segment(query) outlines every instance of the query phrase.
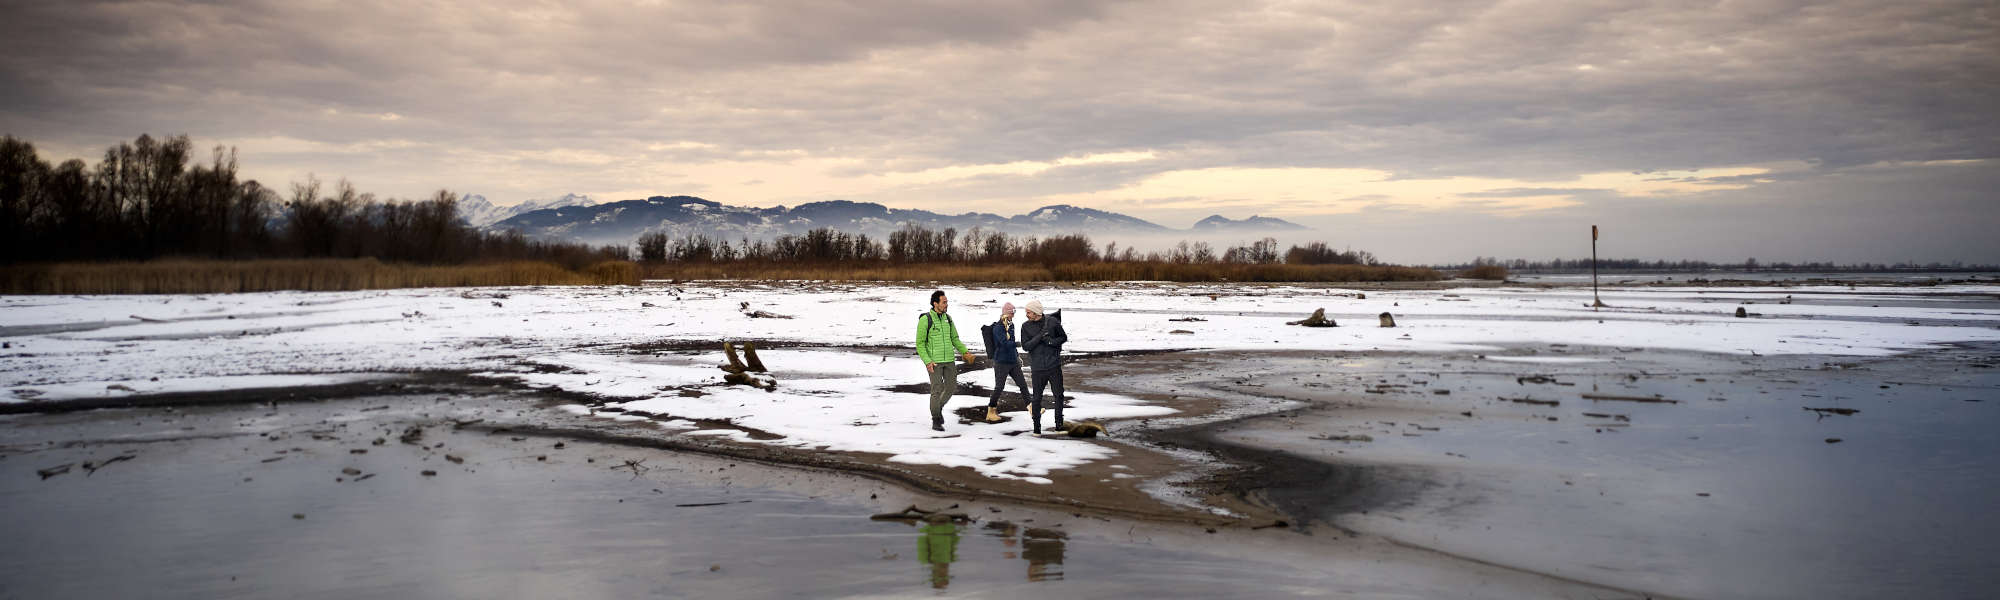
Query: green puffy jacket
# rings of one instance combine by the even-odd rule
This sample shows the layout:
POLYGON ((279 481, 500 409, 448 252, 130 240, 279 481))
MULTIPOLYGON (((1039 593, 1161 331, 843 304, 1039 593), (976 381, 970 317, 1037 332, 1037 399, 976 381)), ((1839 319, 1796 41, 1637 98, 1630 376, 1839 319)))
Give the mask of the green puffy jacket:
POLYGON ((949 316, 932 311, 927 311, 917 319, 916 345, 919 356, 926 364, 952 362, 959 354, 969 354, 969 350, 960 340, 955 326, 949 316))

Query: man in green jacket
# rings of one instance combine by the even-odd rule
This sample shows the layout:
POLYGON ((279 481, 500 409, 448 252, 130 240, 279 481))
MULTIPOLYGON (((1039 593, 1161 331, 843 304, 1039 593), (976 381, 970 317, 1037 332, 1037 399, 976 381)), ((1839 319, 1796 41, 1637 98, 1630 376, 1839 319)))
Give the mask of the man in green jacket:
POLYGON ((975 362, 965 345, 960 341, 956 328, 947 314, 948 300, 942 290, 936 290, 930 297, 931 309, 919 317, 916 341, 916 348, 929 374, 930 390, 930 410, 933 430, 943 431, 943 407, 955 392, 958 366, 954 359, 954 349, 969 364, 975 362))

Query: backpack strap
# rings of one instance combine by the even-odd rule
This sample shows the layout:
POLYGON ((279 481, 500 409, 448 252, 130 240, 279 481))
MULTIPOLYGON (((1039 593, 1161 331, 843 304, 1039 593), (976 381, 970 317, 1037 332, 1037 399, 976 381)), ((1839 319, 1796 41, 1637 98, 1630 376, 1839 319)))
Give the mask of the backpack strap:
MULTIPOLYGON (((920 315, 920 319, 924 320, 924 340, 927 344, 928 342, 934 322, 930 317, 933 311, 926 310, 920 315)), ((945 317, 947 324, 954 326, 951 317, 947 314, 945 317)))

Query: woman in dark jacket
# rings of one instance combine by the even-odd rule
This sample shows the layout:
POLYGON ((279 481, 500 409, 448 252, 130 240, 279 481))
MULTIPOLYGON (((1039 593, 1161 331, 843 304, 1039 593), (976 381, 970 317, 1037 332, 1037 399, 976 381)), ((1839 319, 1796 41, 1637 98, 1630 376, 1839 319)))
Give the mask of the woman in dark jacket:
POLYGON ((988 423, 1000 421, 996 405, 1003 391, 1007 378, 1011 376, 1018 390, 1025 399, 1028 395, 1028 388, 1022 372, 1018 354, 1018 345, 1013 319, 1015 308, 1010 302, 1002 306, 1001 318, 987 327, 988 334, 987 339, 989 355, 994 364, 995 381, 986 417, 988 423))

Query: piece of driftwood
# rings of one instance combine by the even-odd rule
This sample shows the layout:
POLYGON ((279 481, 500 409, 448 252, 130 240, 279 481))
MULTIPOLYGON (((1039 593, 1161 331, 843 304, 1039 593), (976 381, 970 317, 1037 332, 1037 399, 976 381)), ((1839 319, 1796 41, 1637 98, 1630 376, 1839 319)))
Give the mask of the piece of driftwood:
POLYGON ((766 376, 761 376, 743 372, 732 372, 726 374, 724 378, 727 383, 738 385, 745 385, 769 391, 774 390, 776 385, 775 380, 766 376))
POLYGON ((1543 400, 1528 398, 1503 398, 1503 399, 1516 403, 1552 406, 1558 406, 1561 402, 1554 400, 1543 400))
POLYGON ((915 521, 919 520, 937 522, 949 521, 956 522, 972 520, 970 516, 961 512, 949 512, 926 510, 915 505, 911 505, 900 511, 871 515, 871 520, 898 520, 915 521))
POLYGON ((121 455, 99 462, 85 462, 80 466, 87 471, 87 476, 94 474, 94 472, 107 466, 119 462, 133 460, 137 455, 126 454, 121 455))
POLYGON ((1585 393, 1580 396, 1585 399, 1600 401, 1619 401, 1649 403, 1663 403, 1678 404, 1677 400, 1668 399, 1656 397, 1614 395, 1589 393, 1585 393))
POLYGON ((701 507, 718 506, 745 503, 751 502, 751 500, 746 500, 723 502, 713 502, 695 503, 677 504, 673 506, 677 507, 701 507))
POLYGON ((776 380, 768 375, 753 375, 767 371, 754 351, 754 344, 746 342, 744 354, 749 357, 749 364, 739 357, 734 342, 724 342, 724 351, 729 364, 718 366, 727 373, 724 377, 725 382, 737 385, 746 385, 769 391, 775 390, 776 380))
POLYGON ((1334 320, 1326 318, 1324 309, 1320 308, 1315 310, 1308 318, 1296 321, 1287 322, 1288 325, 1297 325, 1309 327, 1338 327, 1334 320))
POLYGON ((72 466, 70 462, 47 468, 38 469, 37 472, 41 479, 47 479, 51 477, 69 472, 72 466))
POLYGON ((725 341, 724 346, 724 350, 729 364, 720 368, 724 370, 733 373, 741 373, 748 370, 739 356, 734 343, 725 341))
POLYGON ((1077 421, 1065 423, 1065 430, 1068 435, 1072 437, 1083 438, 1094 438, 1101 434, 1109 432, 1104 426, 1098 423, 1089 421, 1077 421))
POLYGON ((1826 408, 1802 407, 1806 410, 1818 413, 1822 416, 1833 415, 1850 416, 1856 414, 1861 411, 1856 409, 1840 408, 1826 408))

